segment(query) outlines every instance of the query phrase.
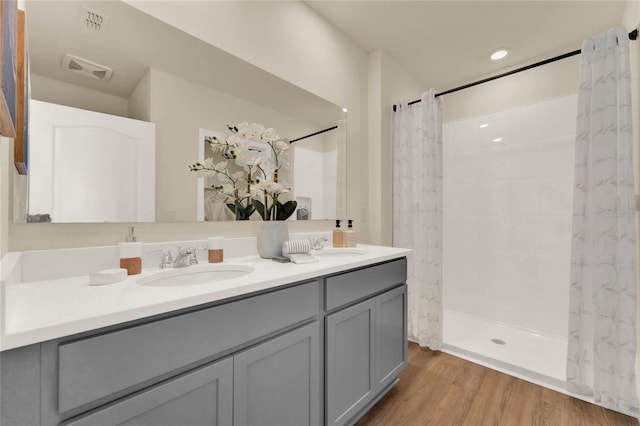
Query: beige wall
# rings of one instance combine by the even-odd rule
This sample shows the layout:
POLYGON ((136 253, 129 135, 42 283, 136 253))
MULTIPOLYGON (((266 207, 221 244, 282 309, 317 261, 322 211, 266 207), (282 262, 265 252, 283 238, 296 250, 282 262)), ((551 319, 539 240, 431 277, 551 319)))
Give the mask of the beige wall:
MULTIPOLYGON (((579 82, 579 55, 578 56, 559 61, 470 88, 444 96, 444 108, 443 121, 448 122, 510 109, 521 106, 577 93, 579 82)), ((450 88, 443 88, 439 90, 446 90, 450 88)))
POLYGON ((347 215, 356 220, 360 241, 368 241, 368 224, 364 217, 368 204, 368 171, 367 162, 362 160, 367 157, 367 53, 318 15, 302 2, 275 1, 253 2, 217 2, 183 1, 179 2, 126 0, 129 4, 188 33, 335 104, 348 108, 347 139, 347 154, 349 165, 347 172, 347 215), (241 21, 242 32, 237 31, 241 21))
POLYGON ((139 120, 147 121, 151 121, 151 81, 150 72, 147 72, 144 77, 140 80, 128 99, 128 117, 139 120))
POLYGON ((403 100, 412 100, 418 98, 424 90, 420 83, 412 76, 402 69, 392 57, 382 50, 376 50, 369 55, 369 169, 369 206, 370 240, 374 244, 392 245, 392 172, 393 104, 403 100))
POLYGON ((36 74, 32 73, 30 77, 31 91, 32 98, 38 100, 98 112, 126 117, 128 110, 128 103, 127 99, 94 90, 52 79, 36 74))
POLYGON ((227 124, 236 124, 244 121, 259 122, 268 127, 272 127, 282 136, 292 139, 318 131, 317 127, 271 109, 247 101, 191 82, 153 68, 150 73, 151 77, 151 110, 150 121, 156 124, 156 218, 162 222, 172 221, 185 222, 195 221, 197 217, 197 175, 188 170, 188 165, 198 161, 198 140, 200 128, 224 132, 227 124))
MULTIPOLYGON (((368 206, 367 175, 367 161, 358 161, 367 157, 367 54, 302 2, 191 2, 141 1, 128 3, 205 41, 331 102, 348 108, 347 138, 349 165, 347 172, 348 213, 355 219, 359 240, 365 243, 368 239, 368 224, 361 220, 361 214, 368 206)), ((50 225, 28 224, 10 224, 9 229, 8 248, 13 251, 45 248, 95 246, 115 243, 124 240, 127 224, 50 225)), ((138 231, 142 241, 159 241, 177 238, 196 238, 214 235, 255 235, 255 226, 239 223, 214 223, 146 224, 138 231)), ((290 224, 291 231, 331 229, 332 221, 290 224)))
POLYGON ((13 164, 13 148, 13 139, 0 137, 0 258, 9 250, 8 245, 8 232, 12 206, 10 195, 11 180, 13 164))

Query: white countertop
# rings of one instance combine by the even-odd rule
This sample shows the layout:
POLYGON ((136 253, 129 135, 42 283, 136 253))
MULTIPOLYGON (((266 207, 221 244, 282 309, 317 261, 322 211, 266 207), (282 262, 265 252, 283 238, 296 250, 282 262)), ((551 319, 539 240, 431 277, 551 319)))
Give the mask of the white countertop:
POLYGON ((6 285, 4 289, 4 330, 0 338, 0 351, 11 349, 142 318, 251 293, 317 277, 406 256, 412 250, 378 246, 358 245, 366 254, 355 256, 317 256, 319 262, 307 264, 279 263, 254 256, 238 257, 225 260, 224 264, 250 266, 254 271, 241 277, 214 283, 168 287, 155 287, 137 284, 137 280, 163 272, 157 268, 145 268, 141 274, 130 276, 125 280, 117 283, 100 286, 88 286, 88 275, 6 285))

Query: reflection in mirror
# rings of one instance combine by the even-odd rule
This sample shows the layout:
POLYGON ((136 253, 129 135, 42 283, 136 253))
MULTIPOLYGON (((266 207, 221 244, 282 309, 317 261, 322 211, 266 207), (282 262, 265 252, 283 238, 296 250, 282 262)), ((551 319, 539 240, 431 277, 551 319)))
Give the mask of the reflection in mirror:
MULTIPOLYGON (((257 122, 276 129, 281 137, 293 140, 333 126, 338 129, 293 143, 290 177, 294 190, 287 196, 301 205, 290 219, 329 219, 345 215, 345 173, 346 115, 340 107, 326 101, 119 1, 26 1, 27 27, 31 86, 32 105, 29 134, 31 144, 27 210, 13 216, 18 220, 69 222, 195 221, 205 219, 205 183, 188 170, 188 165, 205 158, 201 131, 225 133, 227 124, 257 122), (71 114, 60 119, 54 114, 40 112, 42 105, 71 114)), ((212 220, 231 220, 236 219, 223 210, 209 215, 212 220)))
POLYGON ((206 221, 227 220, 284 220, 288 218, 296 220, 334 219, 337 211, 345 207, 340 204, 344 190, 344 173, 339 177, 337 170, 345 166, 339 158, 344 158, 346 151, 346 120, 340 119, 336 126, 299 138, 293 143, 279 137, 273 128, 266 129, 259 123, 242 123, 223 133, 200 128, 200 142, 201 150, 198 164, 191 166, 191 170, 201 173, 202 196, 198 205, 198 218, 206 221), (270 217, 264 208, 265 201, 269 205, 276 205, 270 217), (256 135, 247 135, 243 128, 258 128, 256 135), (269 183, 278 184, 269 189, 269 183))

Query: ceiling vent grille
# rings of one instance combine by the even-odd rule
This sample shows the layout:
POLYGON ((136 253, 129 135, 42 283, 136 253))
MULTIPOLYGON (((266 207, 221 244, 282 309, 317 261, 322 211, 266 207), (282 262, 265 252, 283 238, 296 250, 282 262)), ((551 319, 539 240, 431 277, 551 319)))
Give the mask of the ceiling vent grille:
POLYGON ((86 29, 90 31, 97 32, 103 31, 106 27, 108 16, 94 10, 90 9, 86 7, 82 7, 79 18, 79 23, 86 29))
POLYGON ((63 59, 63 63, 62 64, 64 69, 90 78, 106 81, 111 78, 113 71, 107 67, 77 56, 69 54, 66 54, 63 59))

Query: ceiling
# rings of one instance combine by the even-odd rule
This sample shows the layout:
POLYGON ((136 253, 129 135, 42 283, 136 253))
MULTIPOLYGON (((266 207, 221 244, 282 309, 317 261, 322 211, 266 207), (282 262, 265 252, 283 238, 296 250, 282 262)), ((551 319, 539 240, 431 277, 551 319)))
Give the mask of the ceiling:
POLYGON ((491 75, 579 48, 583 39, 621 24, 625 1, 513 1, 305 1, 310 7, 368 52, 380 49, 385 51, 426 88, 435 88, 442 91, 491 75), (511 53, 502 61, 490 61, 489 54, 499 47, 508 47, 511 53))

